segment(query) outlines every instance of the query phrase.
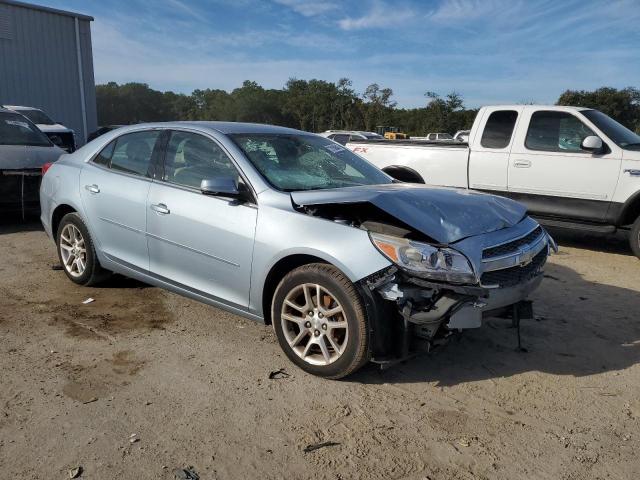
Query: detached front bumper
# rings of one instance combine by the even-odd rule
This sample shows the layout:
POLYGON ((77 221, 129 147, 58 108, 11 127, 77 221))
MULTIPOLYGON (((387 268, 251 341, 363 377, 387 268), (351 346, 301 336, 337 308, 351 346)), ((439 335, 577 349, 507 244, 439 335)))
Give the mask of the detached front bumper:
POLYGON ((501 313, 505 308, 526 300, 531 293, 538 288, 542 280, 543 276, 541 271, 528 280, 514 286, 488 290, 488 296, 468 303, 461 306, 451 315, 447 324, 447 329, 459 329, 476 328, 482 326, 482 319, 488 317, 501 313))

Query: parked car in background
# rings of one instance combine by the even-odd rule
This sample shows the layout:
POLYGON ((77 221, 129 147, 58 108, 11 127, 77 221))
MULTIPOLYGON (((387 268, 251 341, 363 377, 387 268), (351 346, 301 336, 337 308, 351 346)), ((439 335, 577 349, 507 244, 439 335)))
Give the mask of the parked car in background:
POLYGON ((51 139, 52 142, 69 153, 76 151, 77 145, 74 131, 71 129, 53 120, 43 111, 37 108, 25 106, 5 105, 4 108, 17 112, 26 117, 51 139))
POLYGON ((124 125, 108 125, 106 126, 100 126, 97 130, 93 132, 88 135, 87 142, 89 142, 102 135, 118 128, 122 127, 124 125))
POLYGON ((453 137, 453 140, 461 142, 468 143, 469 140, 470 130, 459 130, 461 131, 457 131, 453 137))
POLYGON ((334 130, 328 130, 324 132, 318 134, 320 135, 329 138, 343 145, 345 145, 348 141, 367 140, 371 140, 384 139, 384 137, 374 132, 358 131, 334 130))
POLYGON ((603 113, 593 109, 562 106, 513 105, 484 107, 478 112, 471 130, 469 145, 455 143, 436 145, 405 141, 402 145, 392 142, 350 142, 347 147, 399 179, 434 185, 470 188, 519 200, 527 206, 531 214, 547 225, 608 233, 621 229, 629 232, 630 245, 635 255, 640 257, 640 136, 626 128, 603 113))
POLYGON ((410 339, 417 334, 429 342, 454 330, 481 327, 483 317, 505 311, 527 315, 530 305, 522 302, 539 284, 552 240, 517 201, 461 190, 401 184, 349 150, 324 137, 283 127, 225 122, 173 122, 131 126, 109 132, 53 165, 44 176, 40 192, 44 228, 54 241, 67 277, 76 284, 89 285, 101 280, 111 270, 272 325, 287 358, 309 373, 331 378, 345 377, 370 360, 383 363, 408 357, 410 339))
POLYGON ((426 139, 430 141, 449 141, 453 140, 453 138, 451 134, 447 133, 431 133, 427 134, 426 139))
POLYGON ((14 213, 20 213, 24 217, 29 213, 37 213, 39 209, 39 188, 43 167, 55 161, 65 152, 56 146, 29 120, 16 112, 0 108, 0 210, 1 214, 14 213))

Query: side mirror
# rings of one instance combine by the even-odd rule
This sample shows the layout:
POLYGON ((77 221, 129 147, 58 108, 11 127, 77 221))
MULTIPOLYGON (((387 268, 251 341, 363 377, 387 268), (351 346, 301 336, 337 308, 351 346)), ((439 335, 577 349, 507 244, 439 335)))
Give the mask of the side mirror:
POLYGON ((603 142, 598 136, 592 135, 593 136, 588 136, 583 140, 581 145, 581 149, 587 151, 594 153, 600 153, 603 149, 603 142))
POLYGON ((202 179, 200 188, 201 192, 206 195, 213 195, 234 198, 238 198, 240 195, 240 191, 236 180, 231 177, 219 177, 221 178, 209 179, 202 179))
POLYGON ((52 135, 49 137, 52 142, 53 143, 57 146, 62 146, 63 144, 63 142, 60 136, 56 135, 52 135))

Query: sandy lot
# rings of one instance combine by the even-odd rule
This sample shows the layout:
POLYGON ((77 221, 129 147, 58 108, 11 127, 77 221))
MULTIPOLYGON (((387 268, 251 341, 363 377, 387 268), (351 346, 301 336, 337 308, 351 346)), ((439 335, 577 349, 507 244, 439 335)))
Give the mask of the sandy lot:
POLYGON ((270 328, 118 276, 100 288, 79 288, 50 266, 57 263, 54 246, 36 224, 5 223, 0 226, 0 478, 13 479, 64 479, 72 467, 82 466, 84 479, 172 479, 176 468, 193 466, 202 479, 263 478, 390 479, 635 479, 640 476, 640 262, 629 254, 623 238, 559 234, 561 253, 550 260, 543 285, 534 296, 537 320, 523 322, 523 339, 529 353, 515 352, 515 332, 505 320, 494 320, 440 349, 382 373, 372 366, 341 382, 316 379, 294 368, 281 353, 270 328), (289 376, 269 380, 269 373, 282 367, 289 376), (307 453, 304 447, 324 441, 333 444, 307 453), (90 296, 96 302, 82 304, 90 296))

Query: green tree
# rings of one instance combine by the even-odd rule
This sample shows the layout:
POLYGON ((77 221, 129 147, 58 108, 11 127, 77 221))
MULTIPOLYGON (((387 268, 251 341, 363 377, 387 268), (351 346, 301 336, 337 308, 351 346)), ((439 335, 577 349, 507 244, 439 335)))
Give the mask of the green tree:
POLYGON ((376 83, 368 85, 362 96, 364 101, 361 105, 365 130, 370 131, 374 131, 376 126, 388 123, 392 117, 391 113, 396 106, 396 102, 390 99, 393 95, 393 90, 389 88, 382 88, 376 83))

